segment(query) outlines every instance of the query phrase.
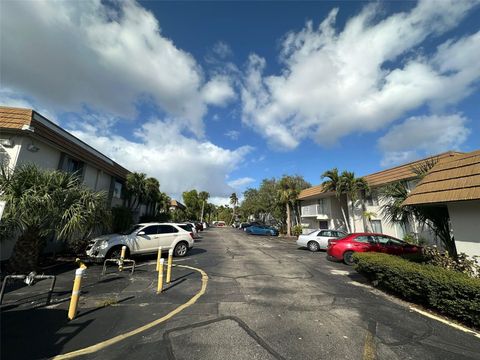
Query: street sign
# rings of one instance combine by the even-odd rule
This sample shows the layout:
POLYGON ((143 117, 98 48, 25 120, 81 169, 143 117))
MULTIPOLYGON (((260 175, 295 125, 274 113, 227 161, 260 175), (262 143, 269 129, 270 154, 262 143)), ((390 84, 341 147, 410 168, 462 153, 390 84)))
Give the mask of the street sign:
POLYGON ((1 220, 3 213, 6 203, 6 201, 0 201, 0 220, 1 220))

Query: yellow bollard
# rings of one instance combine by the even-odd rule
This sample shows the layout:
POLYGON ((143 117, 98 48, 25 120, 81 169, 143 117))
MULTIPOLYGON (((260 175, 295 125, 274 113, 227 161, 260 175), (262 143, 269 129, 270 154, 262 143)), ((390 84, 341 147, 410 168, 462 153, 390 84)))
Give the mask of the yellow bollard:
POLYGON ((166 283, 169 284, 171 280, 171 273, 173 253, 173 249, 169 249, 168 256, 167 270, 166 283))
POLYGON ((163 289, 163 274, 164 264, 164 260, 165 259, 161 258, 158 264, 158 279, 157 290, 157 294, 161 293, 163 289))
POLYGON ((68 316, 69 321, 74 319, 76 315, 78 302, 80 293, 81 283, 85 267, 79 267, 75 272, 75 276, 74 283, 72 291, 71 299, 69 307, 68 316))
POLYGON ((120 272, 123 271, 124 259, 125 259, 126 251, 126 246, 122 246, 120 258, 119 265, 119 270, 120 272))
POLYGON ((161 245, 158 249, 157 261, 156 266, 156 271, 159 271, 159 266, 162 253, 162 248, 161 245))

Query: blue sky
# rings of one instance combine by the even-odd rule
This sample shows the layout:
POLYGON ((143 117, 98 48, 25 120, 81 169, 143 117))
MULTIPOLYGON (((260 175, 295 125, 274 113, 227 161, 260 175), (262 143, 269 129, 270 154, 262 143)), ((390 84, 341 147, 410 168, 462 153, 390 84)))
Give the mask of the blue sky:
POLYGON ((363 175, 429 155, 449 150, 472 151, 480 148, 480 97, 478 89, 480 76, 480 3, 476 1, 374 2, 226 2, 94 1, 87 0, 80 2, 1 2, 1 76, 0 104, 32 107, 132 171, 142 171, 160 180, 162 190, 174 197, 189 189, 208 190, 219 204, 233 191, 240 193, 247 187, 257 186, 263 178, 292 174, 302 175, 313 184, 319 184, 321 172, 333 167, 355 171, 356 175, 363 175))

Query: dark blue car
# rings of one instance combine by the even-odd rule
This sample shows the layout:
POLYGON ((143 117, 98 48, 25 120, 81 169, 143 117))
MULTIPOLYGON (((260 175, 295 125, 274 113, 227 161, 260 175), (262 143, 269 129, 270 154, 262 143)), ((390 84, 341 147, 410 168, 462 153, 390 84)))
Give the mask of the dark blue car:
POLYGON ((260 225, 252 225, 254 226, 247 227, 245 231, 249 234, 256 235, 279 236, 278 235, 278 230, 272 227, 260 225))

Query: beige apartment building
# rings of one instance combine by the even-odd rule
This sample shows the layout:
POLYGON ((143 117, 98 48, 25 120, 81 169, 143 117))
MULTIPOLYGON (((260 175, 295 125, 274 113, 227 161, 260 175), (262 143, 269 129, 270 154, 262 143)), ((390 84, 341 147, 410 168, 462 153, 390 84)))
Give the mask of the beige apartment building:
POLYGON ((352 212, 352 201, 345 195, 338 200, 334 193, 324 191, 322 184, 303 190, 299 196, 301 203, 301 217, 305 232, 311 229, 342 229, 346 231, 346 227, 340 204, 343 205, 345 216, 353 232, 362 232, 366 231, 384 233, 401 239, 407 234, 415 234, 432 243, 437 244, 436 240, 427 228, 416 222, 405 228, 397 224, 393 224, 387 221, 381 212, 382 202, 378 195, 379 188, 387 184, 402 180, 407 182, 409 189, 413 190, 417 184, 416 176, 412 169, 426 160, 434 158, 440 160, 451 158, 461 153, 453 152, 447 152, 435 156, 405 164, 378 172, 363 176, 369 185, 371 190, 365 201, 357 200, 353 205, 352 212))
MULTIPOLYGON (((110 206, 123 205, 122 189, 129 171, 114 161, 63 129, 34 110, 8 107, 0 107, 0 162, 10 168, 14 168, 22 164, 33 163, 45 169, 60 170, 78 173, 86 185, 94 190, 107 192, 110 206)), ((1 260, 9 257, 13 244, 7 241, 1 241, 1 260)))

